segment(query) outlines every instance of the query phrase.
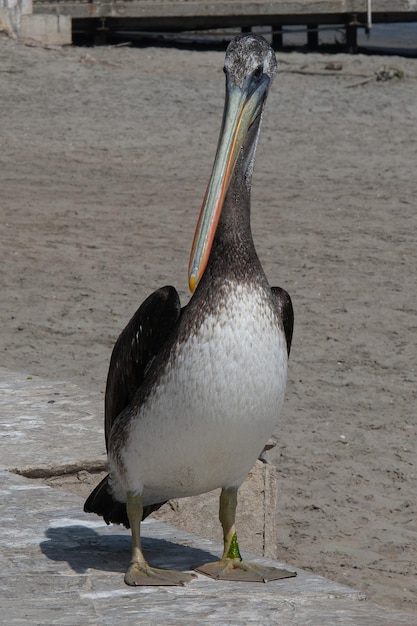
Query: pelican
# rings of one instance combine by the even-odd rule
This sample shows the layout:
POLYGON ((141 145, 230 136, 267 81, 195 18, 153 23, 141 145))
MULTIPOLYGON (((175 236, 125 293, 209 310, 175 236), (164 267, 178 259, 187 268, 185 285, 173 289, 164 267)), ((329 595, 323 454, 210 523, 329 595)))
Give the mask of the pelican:
POLYGON ((293 325, 293 311, 289 295, 282 288, 270 287, 255 250, 250 227, 250 194, 255 155, 266 98, 276 71, 275 53, 261 36, 247 34, 236 37, 228 46, 225 59, 226 91, 224 114, 213 168, 196 228, 189 264, 189 285, 192 296, 188 304, 181 309, 178 293, 172 286, 159 289, 144 301, 117 340, 111 357, 105 396, 105 434, 110 474, 93 490, 83 509, 101 515, 107 523, 122 523, 132 530, 132 558, 124 580, 129 585, 182 585, 190 581, 194 574, 155 568, 147 563, 141 548, 141 521, 169 499, 198 495, 221 487, 219 518, 223 529, 224 551, 220 560, 197 567, 197 571, 217 579, 265 581, 295 575, 284 570, 264 567, 244 561, 240 554, 235 525, 237 492, 276 426, 283 403, 293 325))

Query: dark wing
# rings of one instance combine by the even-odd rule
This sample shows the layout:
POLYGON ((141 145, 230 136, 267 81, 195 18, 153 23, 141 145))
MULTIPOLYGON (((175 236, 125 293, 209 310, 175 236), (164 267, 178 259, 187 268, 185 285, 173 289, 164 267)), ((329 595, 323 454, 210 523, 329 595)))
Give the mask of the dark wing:
POLYGON ((167 340, 179 319, 181 312, 180 302, 178 294, 174 287, 168 286, 160 289, 151 294, 142 304, 124 329, 116 342, 111 356, 107 381, 105 397, 105 428, 106 448, 111 429, 115 420, 131 401, 142 384, 145 376, 152 362, 167 340))
MULTIPOLYGON (((181 311, 178 293, 173 287, 168 286, 160 289, 149 296, 140 307, 122 332, 115 345, 111 356, 105 396, 105 426, 106 448, 112 426, 117 417, 131 401, 142 384, 148 370, 156 355, 164 345, 179 319, 181 311)), ((113 499, 107 475, 92 492, 84 503, 84 511, 95 513, 103 517, 107 524, 112 523, 123 524, 129 529, 129 522, 125 504, 113 499)), ((164 503, 157 503, 144 508, 143 518, 161 507, 164 503)))
POLYGON ((272 287, 271 289, 275 306, 282 320, 286 339, 288 356, 289 357, 293 333, 294 317, 293 307, 290 296, 285 290, 279 287, 272 287))

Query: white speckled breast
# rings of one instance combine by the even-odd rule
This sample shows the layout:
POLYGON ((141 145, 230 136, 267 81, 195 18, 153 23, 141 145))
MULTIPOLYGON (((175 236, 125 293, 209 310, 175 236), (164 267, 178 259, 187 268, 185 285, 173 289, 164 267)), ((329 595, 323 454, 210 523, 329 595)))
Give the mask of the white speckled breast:
POLYGON ((184 343, 175 346, 157 385, 132 421, 129 436, 118 464, 110 457, 110 466, 114 495, 124 501, 126 490, 142 493, 146 505, 175 497, 183 497, 209 491, 217 487, 240 486, 276 425, 283 401, 287 374, 287 352, 284 334, 278 325, 273 308, 262 291, 257 292, 240 286, 233 290, 226 309, 219 314, 205 316, 200 326, 184 343))

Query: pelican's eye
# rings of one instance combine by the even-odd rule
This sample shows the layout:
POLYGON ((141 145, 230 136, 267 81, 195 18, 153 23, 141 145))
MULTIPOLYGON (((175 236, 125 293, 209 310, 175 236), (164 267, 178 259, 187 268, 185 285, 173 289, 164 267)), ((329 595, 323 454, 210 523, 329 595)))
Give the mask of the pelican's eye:
POLYGON ((263 75, 263 67, 264 66, 260 65, 254 70, 253 75, 254 77, 258 79, 263 75))

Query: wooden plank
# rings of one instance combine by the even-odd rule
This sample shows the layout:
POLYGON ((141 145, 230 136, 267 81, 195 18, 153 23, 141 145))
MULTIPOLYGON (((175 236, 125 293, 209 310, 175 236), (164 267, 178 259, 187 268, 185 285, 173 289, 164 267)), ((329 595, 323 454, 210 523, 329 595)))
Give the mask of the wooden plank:
MULTIPOLYGON (((234 0, 214 3, 195 0, 188 1, 170 0, 142 0, 106 2, 91 2, 68 0, 34 0, 34 13, 55 12, 70 15, 75 18, 95 17, 124 18, 141 19, 143 28, 168 27, 177 28, 182 26, 184 30, 188 28, 210 28, 234 26, 267 25, 278 23, 306 23, 306 16, 317 16, 311 23, 318 23, 319 16, 332 16, 332 21, 326 20, 327 23, 335 23, 334 16, 357 14, 366 14, 367 6, 366 0, 276 0, 272 3, 261 0, 252 0, 245 2, 234 0), (292 16, 293 20, 284 19, 288 17, 292 16)), ((414 13, 417 20, 417 0, 379 0, 374 5, 373 15, 384 14, 403 14, 414 13)))

